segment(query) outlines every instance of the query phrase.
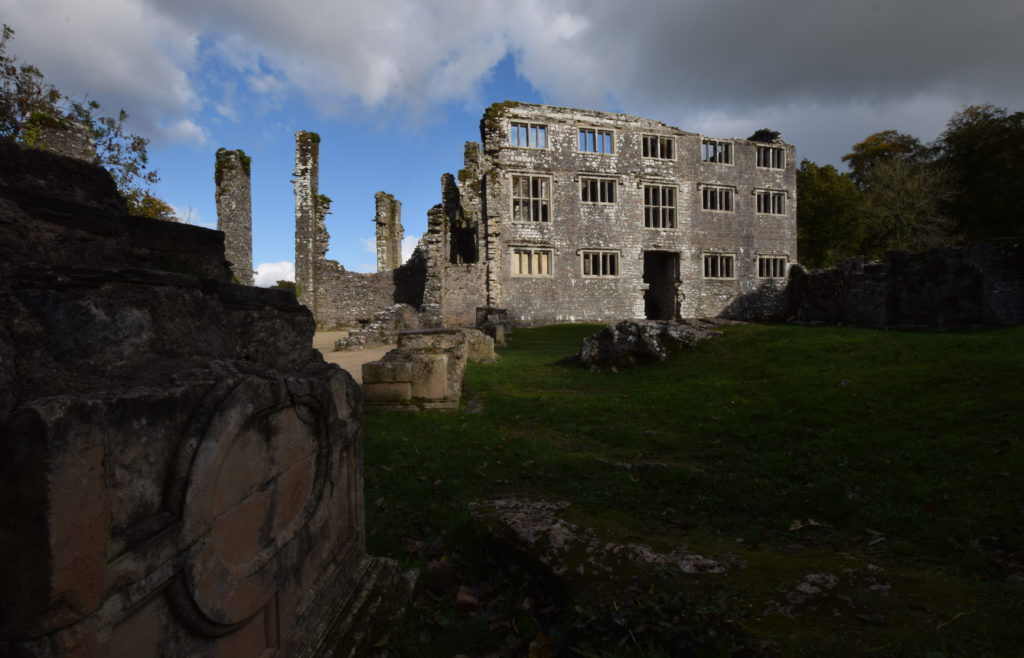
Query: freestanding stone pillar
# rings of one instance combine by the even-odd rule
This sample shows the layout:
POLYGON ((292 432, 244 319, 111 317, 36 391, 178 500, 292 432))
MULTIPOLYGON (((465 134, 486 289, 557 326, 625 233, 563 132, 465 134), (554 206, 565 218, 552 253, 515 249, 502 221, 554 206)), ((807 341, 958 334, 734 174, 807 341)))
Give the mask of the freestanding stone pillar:
POLYGON ((315 132, 299 131, 295 133, 296 145, 296 155, 294 176, 295 212, 295 278, 299 301, 316 314, 316 278, 318 209, 319 195, 318 189, 319 169, 318 161, 320 136, 315 132))
POLYGON ((376 227, 377 271, 382 272, 396 269, 402 265, 402 241, 404 233, 401 221, 401 202, 395 199, 393 195, 380 191, 375 194, 376 210, 375 221, 376 227))
POLYGON ((218 221, 217 228, 225 234, 225 255, 230 263, 234 279, 247 286, 253 283, 251 208, 250 158, 241 150, 227 150, 222 148, 217 151, 215 169, 216 201, 218 221))

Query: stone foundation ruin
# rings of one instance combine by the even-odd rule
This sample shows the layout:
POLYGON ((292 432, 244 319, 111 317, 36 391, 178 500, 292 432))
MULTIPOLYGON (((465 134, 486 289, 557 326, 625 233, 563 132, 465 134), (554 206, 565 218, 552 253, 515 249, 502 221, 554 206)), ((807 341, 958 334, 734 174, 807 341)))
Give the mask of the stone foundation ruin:
POLYGON ((439 409, 451 410, 458 408, 464 383, 467 362, 492 363, 497 361, 493 339, 476 329, 428 329, 428 330, 398 332, 396 349, 390 351, 380 360, 363 364, 362 371, 364 398, 367 406, 398 410, 439 409))
POLYGON ((1019 240, 1005 240, 960 247, 941 248, 922 253, 889 252, 882 262, 865 263, 863 258, 851 259, 834 268, 808 272, 799 267, 793 269, 787 291, 789 306, 788 316, 799 321, 849 324, 872 327, 924 327, 943 328, 990 325, 1024 325, 1024 247, 1019 240))
POLYGON ((353 274, 327 258, 326 198, 319 194, 318 168, 319 136, 306 132, 296 133, 296 282, 320 329, 343 329, 367 324, 376 312, 403 303, 417 310, 420 328, 476 326, 477 308, 502 309, 510 327, 562 322, 612 322, 628 318, 659 320, 725 314, 735 317, 767 316, 785 311, 785 275, 796 258, 795 150, 770 131, 745 139, 712 140, 656 121, 625 115, 507 102, 488 107, 480 124, 480 142, 467 142, 458 178, 446 173, 441 180, 441 202, 428 211, 428 227, 409 262, 400 263, 400 202, 382 191, 376 195, 377 273, 353 274), (731 305, 742 296, 749 301, 743 308, 731 305))
POLYGON ((363 655, 392 628, 390 618, 408 599, 412 580, 392 562, 367 556, 365 544, 362 457, 362 402, 360 389, 346 372, 324 362, 311 345, 315 319, 288 291, 232 285, 221 233, 191 226, 129 217, 109 175, 97 166, 0 141, 0 400, 0 655, 53 657, 270 656, 363 655))

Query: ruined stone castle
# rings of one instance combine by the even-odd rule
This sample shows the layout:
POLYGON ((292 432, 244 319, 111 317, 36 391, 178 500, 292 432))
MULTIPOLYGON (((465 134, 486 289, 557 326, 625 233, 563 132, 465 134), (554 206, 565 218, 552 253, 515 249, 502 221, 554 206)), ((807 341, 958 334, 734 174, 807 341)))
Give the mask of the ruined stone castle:
POLYGON ((628 318, 662 319, 719 315, 750 319, 776 317, 785 310, 784 290, 788 268, 797 259, 795 149, 765 129, 746 139, 709 138, 652 120, 620 114, 508 102, 490 105, 480 122, 481 142, 466 143, 464 169, 442 177, 442 202, 428 212, 428 228, 410 261, 400 264, 400 202, 381 192, 377 196, 378 273, 352 273, 325 257, 329 237, 324 223, 331 201, 318 190, 319 136, 306 131, 296 134, 296 282, 302 302, 313 311, 320 328, 359 326, 381 310, 403 302, 418 310, 421 326, 473 325, 479 307, 504 308, 514 325, 534 325, 565 322, 610 322, 628 318))

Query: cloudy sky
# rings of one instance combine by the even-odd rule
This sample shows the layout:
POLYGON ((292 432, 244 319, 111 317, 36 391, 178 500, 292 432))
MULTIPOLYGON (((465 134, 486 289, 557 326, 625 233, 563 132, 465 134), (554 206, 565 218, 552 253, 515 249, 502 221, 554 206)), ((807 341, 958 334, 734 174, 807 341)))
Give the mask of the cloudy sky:
POLYGON ((403 222, 411 243, 424 231, 426 210, 440 199, 440 174, 460 168, 464 141, 477 140, 480 115, 489 103, 508 99, 628 113, 658 119, 683 129, 720 137, 745 137, 762 126, 780 130, 802 158, 838 165, 850 146, 872 133, 891 128, 932 141, 952 114, 966 105, 988 102, 1015 111, 1024 109, 1024 1, 1005 0, 365 0, 0 0, 0 20, 17 31, 8 51, 37 66, 63 92, 100 101, 110 112, 126 108, 133 131, 151 138, 150 159, 163 177, 155 192, 198 224, 215 226, 213 163, 217 147, 242 148, 253 158, 254 261, 271 281, 287 276, 294 252, 292 175, 295 130, 321 133, 321 192, 333 198, 331 256, 351 270, 373 270, 373 193, 385 189, 403 202, 403 222))

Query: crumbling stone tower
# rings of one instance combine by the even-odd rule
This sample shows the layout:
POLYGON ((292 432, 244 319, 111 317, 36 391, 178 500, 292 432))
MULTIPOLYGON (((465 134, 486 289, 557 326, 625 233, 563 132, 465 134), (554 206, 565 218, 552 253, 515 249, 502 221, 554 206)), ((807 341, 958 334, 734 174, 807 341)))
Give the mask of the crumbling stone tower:
POLYGON ((320 137, 316 132, 300 131, 295 133, 296 145, 296 157, 294 177, 295 211, 295 279, 299 301, 316 314, 316 272, 318 225, 322 220, 318 211, 319 199, 318 185, 319 173, 319 147, 320 137))
POLYGON ((402 241, 404 233, 401 221, 401 202, 397 200, 390 194, 380 191, 375 194, 376 208, 375 222, 376 226, 377 271, 382 272, 396 269, 402 265, 402 241))
POLYGON ((233 275, 238 282, 247 285, 253 285, 251 206, 250 158, 241 150, 229 150, 221 148, 216 152, 215 176, 218 229, 225 234, 225 255, 230 262, 233 275))

